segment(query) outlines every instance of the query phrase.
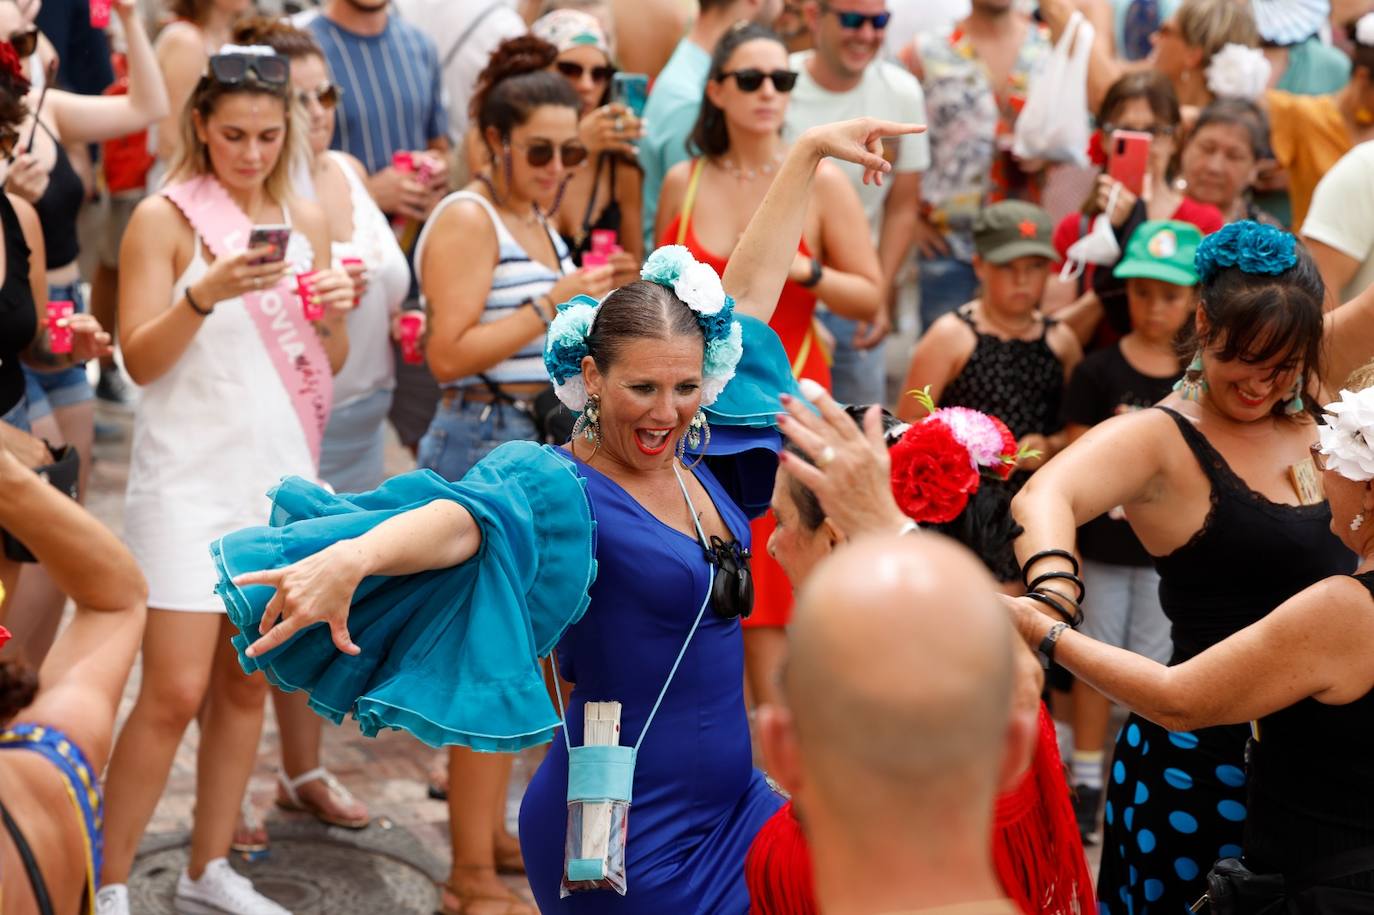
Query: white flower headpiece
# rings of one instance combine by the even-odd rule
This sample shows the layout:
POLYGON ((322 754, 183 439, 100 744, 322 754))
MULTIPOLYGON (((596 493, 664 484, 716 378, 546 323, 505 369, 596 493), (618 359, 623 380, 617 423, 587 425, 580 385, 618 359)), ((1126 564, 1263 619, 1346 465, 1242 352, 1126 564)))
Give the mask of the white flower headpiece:
POLYGON ((1239 98, 1254 102, 1267 89, 1271 66, 1260 49, 1232 43, 1226 45, 1213 56, 1206 70, 1207 87, 1217 98, 1239 98))
POLYGON ((1349 480, 1363 482, 1374 479, 1374 448, 1370 445, 1374 437, 1374 387, 1353 393, 1345 389, 1339 392, 1340 400, 1324 406, 1324 423, 1318 427, 1320 451, 1326 458, 1327 466, 1349 480))
MULTIPOLYGON (((742 328, 733 316, 734 301, 724 290, 719 276, 712 267, 696 260, 685 246, 671 245, 654 250, 641 269, 641 279, 669 288, 695 313, 705 339, 701 404, 706 407, 714 402, 734 375, 742 352, 742 328)), ((601 303, 586 296, 578 296, 558 307, 558 313, 548 329, 545 362, 560 401, 573 412, 582 413, 588 398, 581 372, 582 359, 589 354, 586 340, 596 319, 601 303)))
POLYGON ((1370 12, 1362 16, 1356 23, 1355 34, 1356 42, 1363 46, 1370 47, 1374 47, 1374 12, 1370 12))

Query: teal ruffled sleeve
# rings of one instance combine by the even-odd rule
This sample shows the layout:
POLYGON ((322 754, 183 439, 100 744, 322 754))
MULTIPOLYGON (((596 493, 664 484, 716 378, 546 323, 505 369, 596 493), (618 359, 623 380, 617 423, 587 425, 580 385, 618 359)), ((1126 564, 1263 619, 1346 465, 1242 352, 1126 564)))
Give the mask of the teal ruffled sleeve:
POLYGON ((743 354, 734 376, 711 406, 704 408, 712 431, 710 445, 690 453, 702 454, 707 464, 734 501, 751 519, 760 516, 767 510, 771 498, 782 439, 776 428, 776 417, 783 409, 778 396, 786 393, 804 401, 791 369, 791 364, 777 335, 767 324, 752 317, 736 316, 742 328, 743 354))
POLYGON ((274 492, 270 526, 241 530, 218 540, 211 548, 219 576, 217 588, 239 633, 232 638, 245 672, 260 670, 280 689, 308 691, 313 710, 338 724, 350 713, 369 737, 386 728, 406 730, 431 746, 461 745, 484 751, 513 751, 549 741, 560 722, 546 691, 540 661, 585 611, 596 572, 593 518, 582 479, 559 449, 514 441, 495 450, 455 484, 427 470, 395 477, 370 493, 337 495, 299 478, 287 478, 274 492), (356 590, 349 617, 349 633, 362 652, 355 657, 337 651, 323 623, 302 631, 280 647, 256 659, 245 656, 273 590, 266 586, 235 587, 231 579, 249 571, 284 567, 341 540, 356 538, 388 519, 442 498, 464 505, 481 527, 482 544, 476 556, 456 567, 413 575, 369 577, 356 590))

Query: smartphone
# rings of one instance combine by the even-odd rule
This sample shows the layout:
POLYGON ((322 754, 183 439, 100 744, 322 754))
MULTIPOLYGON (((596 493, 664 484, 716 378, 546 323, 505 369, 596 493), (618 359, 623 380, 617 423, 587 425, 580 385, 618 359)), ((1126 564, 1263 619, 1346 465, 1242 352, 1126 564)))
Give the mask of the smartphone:
POLYGON ((1152 138, 1149 133, 1125 130, 1117 130, 1112 133, 1109 153, 1108 174, 1138 197, 1143 194, 1145 176, 1147 172, 1150 146, 1152 138))
POLYGON ((254 264, 260 264, 280 262, 285 259, 287 246, 291 232, 291 227, 287 225, 258 225, 252 227, 248 241, 248 248, 260 247, 266 245, 273 245, 273 251, 269 256, 255 260, 254 264))
POLYGON ((648 95, 648 78, 647 74, 616 72, 612 78, 610 102, 622 104, 639 119, 643 117, 648 95))

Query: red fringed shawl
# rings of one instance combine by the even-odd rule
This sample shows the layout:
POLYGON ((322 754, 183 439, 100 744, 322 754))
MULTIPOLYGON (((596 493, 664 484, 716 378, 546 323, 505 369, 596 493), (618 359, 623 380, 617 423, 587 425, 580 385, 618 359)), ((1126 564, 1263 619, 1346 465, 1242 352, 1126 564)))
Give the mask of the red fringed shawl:
MULTIPOLYGON (((1085 915, 1096 911, 1091 881, 1070 800, 1052 720, 1042 702, 1038 737, 1031 765, 1018 787, 1000 796, 994 809, 993 864, 1005 891, 1027 915, 1085 915)), ((745 866, 745 876, 752 903, 751 915, 815 915, 816 909, 810 857, 802 830, 789 802, 763 826, 751 847, 745 866)))

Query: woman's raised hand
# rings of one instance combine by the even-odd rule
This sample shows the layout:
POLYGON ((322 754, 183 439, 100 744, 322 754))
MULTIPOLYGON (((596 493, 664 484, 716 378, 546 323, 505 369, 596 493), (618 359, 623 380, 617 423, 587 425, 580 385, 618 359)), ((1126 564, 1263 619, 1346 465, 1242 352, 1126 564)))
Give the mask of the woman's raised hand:
POLYGON ((41 164, 35 155, 29 152, 21 152, 10 165, 4 185, 5 189, 32 204, 36 203, 46 191, 50 178, 50 169, 41 164))
POLYGON ((232 255, 217 257, 197 284, 196 300, 199 307, 207 309, 215 304, 247 293, 270 289, 285 278, 291 266, 283 260, 256 263, 273 255, 273 246, 261 245, 232 255))
POLYGON ((561 277, 551 288, 547 294, 555 306, 569 300, 577 294, 587 295, 598 300, 612 290, 613 267, 608 265, 580 269, 561 277))
POLYGON ((631 158, 637 156, 634 141, 643 136, 642 122, 624 105, 615 103, 600 107, 586 114, 581 120, 579 126, 580 137, 590 153, 594 154, 605 151, 616 152, 631 158))
POLYGON ((347 629, 347 621, 353 596, 363 577, 357 570, 356 551, 346 540, 281 569, 271 569, 239 575, 232 581, 239 587, 262 585, 275 588, 276 592, 265 608, 259 627, 260 638, 247 648, 246 655, 256 657, 281 645, 299 631, 317 623, 327 623, 334 643, 342 653, 357 655, 362 650, 353 643, 347 629))
POLYGON ((883 174, 891 171, 891 164, 884 155, 883 139, 924 132, 925 125, 893 122, 866 117, 821 125, 808 129, 798 142, 808 144, 819 157, 830 157, 859 164, 865 168, 863 183, 881 185, 883 174))
POLYGON ((318 303, 333 311, 346 312, 352 310, 359 294, 348 272, 343 267, 332 267, 318 270, 310 280, 311 297, 318 303))
POLYGON ((102 328, 95 316, 85 313, 78 313, 58 320, 58 326, 70 329, 73 335, 72 339, 71 360, 77 363, 104 358, 113 354, 112 336, 102 328))

